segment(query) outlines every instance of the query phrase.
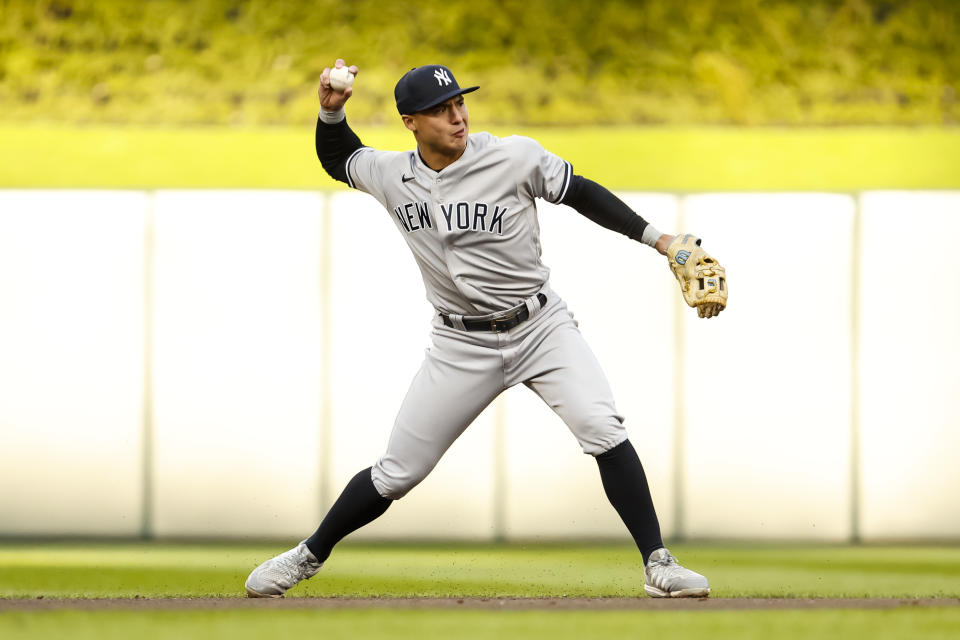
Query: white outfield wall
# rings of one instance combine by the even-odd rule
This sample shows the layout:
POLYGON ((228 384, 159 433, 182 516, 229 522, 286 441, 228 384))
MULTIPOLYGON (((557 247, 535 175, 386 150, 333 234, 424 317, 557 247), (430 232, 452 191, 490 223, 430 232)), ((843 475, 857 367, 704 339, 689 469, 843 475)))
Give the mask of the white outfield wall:
MULTIPOLYGON (((389 217, 371 197, 353 192, 175 191, 0 191, 0 536, 55 535, 305 537, 350 477, 382 454, 392 421, 428 341, 430 315, 418 269, 389 217)), ((727 267, 731 285, 730 309, 705 322, 683 304, 662 258, 562 207, 540 204, 544 260, 552 269, 552 285, 567 301, 606 372, 653 488, 663 530, 668 537, 813 540, 960 539, 960 367, 960 294, 950 242, 960 235, 960 192, 868 192, 860 194, 621 194, 660 230, 692 229, 727 267), (935 240, 916 247, 907 241, 933 233, 935 240)), ((561 421, 523 386, 507 391, 471 426, 424 483, 356 538, 547 539, 569 537, 629 539, 603 494, 594 462, 583 454, 561 421)))

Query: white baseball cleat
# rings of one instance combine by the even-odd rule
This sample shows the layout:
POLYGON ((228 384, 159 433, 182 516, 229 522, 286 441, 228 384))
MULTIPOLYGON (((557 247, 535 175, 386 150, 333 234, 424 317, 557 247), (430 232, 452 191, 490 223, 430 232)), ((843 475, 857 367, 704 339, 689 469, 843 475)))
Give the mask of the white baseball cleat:
POLYGON ((661 548, 651 554, 645 569, 645 592, 652 597, 707 597, 710 593, 708 581, 704 576, 682 567, 666 548, 661 548))
POLYGON ((315 575, 320 569, 322 565, 302 541, 296 547, 266 561, 253 570, 246 581, 245 586, 248 597, 257 598, 278 598, 283 597, 284 593, 299 582, 315 575))

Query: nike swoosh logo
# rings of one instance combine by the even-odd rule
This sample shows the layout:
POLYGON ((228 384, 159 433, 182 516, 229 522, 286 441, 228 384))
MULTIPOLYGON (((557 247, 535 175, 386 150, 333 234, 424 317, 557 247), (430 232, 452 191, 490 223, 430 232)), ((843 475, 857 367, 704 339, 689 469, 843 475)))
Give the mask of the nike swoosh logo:
POLYGON ((402 182, 405 183, 406 183, 415 179, 414 175, 408 178, 405 174, 402 174, 402 182))

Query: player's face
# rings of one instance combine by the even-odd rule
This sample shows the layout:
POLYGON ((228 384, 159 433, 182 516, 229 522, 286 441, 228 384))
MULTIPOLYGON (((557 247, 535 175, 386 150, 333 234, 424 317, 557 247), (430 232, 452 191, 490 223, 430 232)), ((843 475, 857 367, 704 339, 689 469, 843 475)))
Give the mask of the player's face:
POLYGON ((463 96, 459 95, 452 98, 429 109, 407 116, 403 116, 404 123, 414 134, 418 144, 433 153, 449 157, 459 157, 466 147, 468 132, 468 113, 463 96))

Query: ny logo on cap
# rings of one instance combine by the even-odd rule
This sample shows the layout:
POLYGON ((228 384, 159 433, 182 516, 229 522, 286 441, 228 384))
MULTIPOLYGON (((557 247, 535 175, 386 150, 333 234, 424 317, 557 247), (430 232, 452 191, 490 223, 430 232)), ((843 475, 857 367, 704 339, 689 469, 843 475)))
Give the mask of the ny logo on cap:
POLYGON ((452 81, 447 73, 448 72, 444 69, 437 68, 434 72, 434 76, 438 81, 438 86, 445 86, 451 84, 452 81))

